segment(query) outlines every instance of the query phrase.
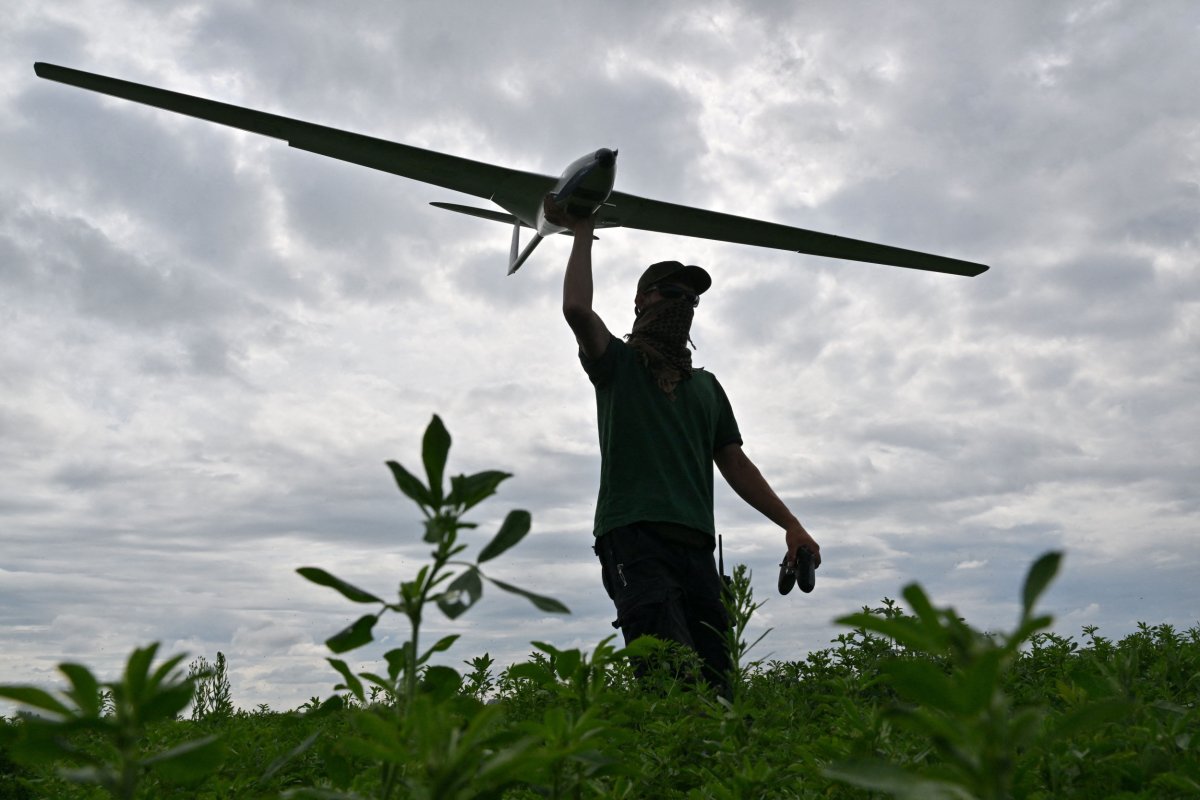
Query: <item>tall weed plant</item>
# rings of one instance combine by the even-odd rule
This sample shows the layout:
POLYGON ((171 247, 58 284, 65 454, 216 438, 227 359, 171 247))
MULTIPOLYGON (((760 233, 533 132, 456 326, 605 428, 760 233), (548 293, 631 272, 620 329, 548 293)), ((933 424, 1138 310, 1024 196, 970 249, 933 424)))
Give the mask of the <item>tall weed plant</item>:
MULTIPOLYGON (((325 641, 333 654, 343 654, 372 642, 374 627, 388 611, 407 618, 409 640, 384 654, 385 669, 354 673, 342 658, 327 659, 343 680, 334 689, 346 692, 360 707, 354 718, 357 733, 344 742, 345 756, 377 762, 379 769, 378 797, 387 800, 401 793, 408 797, 474 797, 498 792, 528 771, 532 740, 511 733, 500 725, 501 710, 483 705, 479 697, 463 692, 463 678, 453 667, 428 665, 433 655, 449 650, 459 635, 444 636, 423 650, 420 635, 426 612, 435 607, 448 619, 457 619, 481 599, 485 580, 503 591, 523 596, 542 612, 570 613, 561 602, 488 576, 481 567, 519 543, 531 528, 529 511, 510 510, 497 532, 470 562, 459 557, 469 546, 459 538, 478 525, 464 519, 465 514, 493 494, 510 473, 487 471, 445 479, 451 438, 441 419, 435 414, 422 439, 423 481, 396 461, 387 462, 399 490, 418 506, 424 518, 423 541, 431 546, 430 559, 412 579, 401 581, 393 599, 385 599, 347 582, 318 567, 302 567, 296 571, 311 582, 334 589, 352 603, 379 606, 325 641), (367 687, 378 690, 379 705, 368 702, 367 687)), ((289 796, 331 798, 357 796, 320 789, 299 789, 289 796)))

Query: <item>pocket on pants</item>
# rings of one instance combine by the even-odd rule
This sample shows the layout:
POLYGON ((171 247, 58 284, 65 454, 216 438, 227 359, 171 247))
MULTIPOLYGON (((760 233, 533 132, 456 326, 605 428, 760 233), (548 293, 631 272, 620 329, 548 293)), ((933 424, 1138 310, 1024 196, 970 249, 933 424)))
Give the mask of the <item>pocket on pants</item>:
POLYGON ((624 553, 627 560, 616 560, 621 556, 618 548, 609 564, 608 574, 613 586, 613 599, 618 615, 616 626, 627 632, 650 633, 662 637, 668 633, 663 627, 662 619, 670 615, 668 606, 673 593, 678 594, 678 587, 671 575, 670 566, 660 554, 638 554, 631 558, 629 552, 624 553))

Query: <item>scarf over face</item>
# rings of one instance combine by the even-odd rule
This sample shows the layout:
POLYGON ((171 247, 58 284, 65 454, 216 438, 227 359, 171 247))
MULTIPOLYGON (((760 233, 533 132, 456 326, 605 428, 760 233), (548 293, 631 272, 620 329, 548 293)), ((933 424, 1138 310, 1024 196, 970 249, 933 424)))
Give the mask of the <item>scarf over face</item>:
POLYGON ((635 321, 631 333, 625 336, 629 346, 640 353, 643 363, 655 377, 658 385, 670 399, 675 400, 674 389, 681 380, 690 379, 692 372, 689 331, 694 315, 694 308, 691 301, 685 298, 662 299, 646 308, 635 321))

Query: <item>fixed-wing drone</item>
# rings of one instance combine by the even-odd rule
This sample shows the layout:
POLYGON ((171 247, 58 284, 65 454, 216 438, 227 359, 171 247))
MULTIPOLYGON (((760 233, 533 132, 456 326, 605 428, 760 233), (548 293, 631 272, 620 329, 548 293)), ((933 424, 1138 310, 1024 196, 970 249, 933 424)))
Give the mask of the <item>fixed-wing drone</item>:
POLYGON ((40 62, 33 66, 40 77, 283 140, 290 146, 490 200, 505 212, 437 201, 435 207, 513 225, 508 270, 515 273, 544 237, 568 230, 546 219, 546 207, 578 218, 595 213, 596 229, 623 227, 799 252, 807 254, 973 277, 988 269, 986 265, 635 196, 614 190, 617 150, 601 149, 577 159, 557 178, 498 166, 114 78, 40 62), (524 249, 519 248, 521 227, 534 229, 534 236, 524 249))

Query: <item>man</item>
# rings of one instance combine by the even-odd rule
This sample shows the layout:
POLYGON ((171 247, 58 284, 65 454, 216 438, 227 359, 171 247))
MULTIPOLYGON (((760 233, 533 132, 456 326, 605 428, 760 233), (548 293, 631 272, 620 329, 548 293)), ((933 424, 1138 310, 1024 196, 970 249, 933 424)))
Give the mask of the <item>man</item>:
POLYGON ((625 342, 613 335, 592 308, 593 290, 591 255, 595 219, 573 219, 546 204, 548 220, 573 229, 574 240, 564 279, 563 313, 579 345, 581 363, 596 391, 602 463, 594 532, 605 587, 616 606, 618 621, 627 644, 645 633, 687 645, 700 655, 707 680, 720 688, 726 686, 730 661, 723 635, 729 624, 721 602, 722 581, 714 561, 713 462, 736 493, 783 530, 789 563, 803 547, 820 564, 819 547, 746 456, 733 412, 721 386, 711 373, 691 366, 689 327, 700 297, 712 283, 703 268, 664 261, 648 267, 636 287, 634 328, 625 342))

